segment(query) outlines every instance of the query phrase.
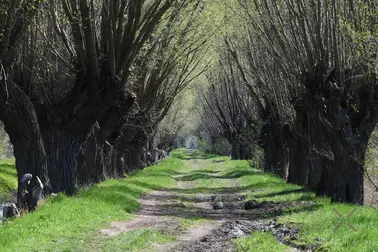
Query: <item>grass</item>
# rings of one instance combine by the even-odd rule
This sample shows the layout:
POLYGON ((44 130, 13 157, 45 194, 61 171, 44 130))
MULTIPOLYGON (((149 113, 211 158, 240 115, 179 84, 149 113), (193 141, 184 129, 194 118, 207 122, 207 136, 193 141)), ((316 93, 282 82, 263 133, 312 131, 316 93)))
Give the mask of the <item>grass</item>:
POLYGON ((246 237, 234 240, 234 243, 237 249, 237 251, 242 252, 253 252, 282 251, 291 251, 289 246, 284 245, 277 242, 274 237, 272 233, 254 232, 253 235, 246 237))
POLYGON ((172 153, 172 157, 175 158, 177 158, 183 160, 202 159, 209 159, 218 157, 217 155, 209 154, 204 153, 197 150, 190 150, 184 149, 180 149, 172 153))
POLYGON ((12 198, 16 190, 17 186, 17 174, 14 163, 14 159, 9 159, 7 160, 0 160, 0 203, 4 203, 10 201, 12 198))
MULTIPOLYGON (((235 161, 225 157, 218 157, 197 152, 180 150, 174 152, 170 158, 157 165, 145 169, 125 179, 107 181, 83 190, 73 197, 61 195, 48 199, 37 211, 6 223, 0 229, 0 251, 111 251, 136 251, 142 249, 148 249, 150 244, 172 242, 174 238, 166 234, 151 230, 141 230, 130 232, 107 238, 99 235, 98 229, 109 227, 111 222, 130 219, 139 206, 137 200, 144 194, 151 190, 162 188, 189 194, 206 193, 217 193, 226 189, 236 193, 247 193, 249 199, 260 201, 290 202, 303 201, 314 202, 311 206, 305 207, 298 205, 284 211, 277 218, 278 222, 299 227, 298 239, 294 242, 298 245, 311 245, 318 251, 378 251, 378 211, 373 209, 345 204, 332 204, 329 198, 315 196, 313 192, 304 190, 299 186, 287 183, 279 177, 251 168, 247 161, 235 161), (191 183, 192 188, 177 188, 176 183, 182 181, 191 183), (338 210, 344 216, 354 209, 357 210, 349 217, 339 218, 334 209, 338 210), (347 224, 353 225, 357 231, 352 231, 347 224), (338 229, 334 230, 340 221, 342 225, 338 229), (174 179, 173 175, 181 175, 174 179), (188 166, 183 165, 184 159, 188 166)), ((239 251, 287 251, 288 247, 279 243, 271 233, 255 232, 249 236, 233 241, 239 251)), ((0 177, 3 181, 7 181, 6 193, 16 185, 15 172, 11 164, 0 163, 0 175, 7 174, 7 178, 0 177)), ((180 219, 183 228, 206 221, 202 219, 180 219)))
MULTIPOLYGON (((113 252, 134 251, 147 248, 149 244, 153 243, 162 244, 172 242, 176 240, 169 235, 153 230, 145 229, 135 231, 122 233, 113 238, 98 238, 85 245, 80 248, 77 248, 77 251, 94 251, 113 252)), ((72 247, 68 247, 67 250, 72 250, 72 247)))
MULTIPOLYGON (((310 245, 316 248, 316 251, 345 251, 354 252, 365 251, 378 252, 378 211, 370 208, 340 203, 331 203, 331 199, 324 197, 317 197, 314 192, 304 190, 300 186, 286 183, 284 180, 272 174, 264 173, 258 170, 250 168, 246 161, 225 161, 230 165, 221 173, 225 176, 231 176, 237 178, 240 186, 238 191, 252 191, 247 199, 255 199, 258 201, 272 201, 276 202, 297 201, 313 201, 313 206, 304 208, 299 206, 284 211, 283 216, 277 218, 278 222, 301 227, 299 231, 298 240, 294 242, 298 245, 310 245), (335 213, 335 209, 341 213, 344 217, 342 219, 335 213), (350 217, 346 217, 348 213, 352 213, 353 209, 356 212, 350 217), (358 231, 354 232, 348 225, 352 225, 358 231), (341 221, 341 226, 335 230, 335 228, 341 221)), ((253 251, 284 251, 283 247, 276 250, 263 250, 267 246, 276 246, 278 242, 274 242, 264 234, 256 232, 250 236, 236 241, 239 251, 247 251, 248 244, 255 246, 253 251), (262 250, 257 249, 261 247, 262 250)))
POLYGON ((110 222, 130 219, 132 212, 136 211, 139 205, 137 201, 142 195, 153 189, 166 188, 172 187, 176 182, 171 175, 184 171, 185 167, 180 159, 170 158, 157 165, 147 168, 126 179, 114 180, 109 180, 85 190, 81 190, 75 197, 68 197, 61 195, 48 199, 37 211, 6 223, 0 229, 0 247, 2 252, 11 251, 101 251, 100 247, 106 247, 110 244, 120 244, 132 237, 133 242, 120 246, 128 246, 133 249, 146 246, 152 242, 167 240, 168 236, 155 232, 137 232, 114 238, 102 238, 96 233, 99 229, 110 226, 110 222))
POLYGON ((320 251, 348 251, 352 252, 365 251, 378 251, 378 211, 364 207, 345 204, 332 204, 328 203, 317 209, 311 212, 303 213, 295 213, 281 218, 279 221, 289 223, 301 223, 302 227, 300 230, 298 244, 312 244, 320 251), (344 216, 341 220, 334 211, 335 208, 344 216), (353 210, 356 212, 350 217, 345 216, 353 210), (334 228, 340 223, 342 225, 338 228, 334 228), (348 223, 354 226, 351 229, 348 225, 348 223), (321 242, 317 244, 316 240, 321 242))

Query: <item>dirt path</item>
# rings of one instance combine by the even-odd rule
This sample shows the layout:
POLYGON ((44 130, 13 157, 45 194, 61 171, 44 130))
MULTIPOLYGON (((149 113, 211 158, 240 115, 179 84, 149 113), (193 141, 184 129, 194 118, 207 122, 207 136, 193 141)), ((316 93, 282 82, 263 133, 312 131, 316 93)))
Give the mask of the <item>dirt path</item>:
POLYGON ((280 204, 267 204, 245 211, 245 201, 249 192, 237 193, 233 190, 239 186, 237 179, 227 178, 219 178, 223 163, 211 164, 213 169, 204 171, 203 167, 209 166, 209 161, 204 160, 185 161, 187 166, 191 167, 191 172, 187 174, 181 174, 173 177, 177 180, 176 188, 158 191, 153 191, 139 200, 141 207, 133 220, 124 222, 113 222, 110 228, 101 230, 102 235, 115 236, 123 232, 128 232, 143 229, 152 229, 168 233, 176 238, 175 242, 164 244, 153 244, 147 251, 178 251, 182 252, 207 251, 236 251, 231 241, 235 238, 239 238, 251 234, 253 230, 272 231, 281 228, 284 236, 294 235, 295 230, 290 230, 285 227, 281 227, 272 221, 272 217, 288 205, 280 204), (213 183, 206 189, 196 184, 196 178, 203 176, 213 183), (187 226, 182 226, 182 220, 198 220, 187 226))

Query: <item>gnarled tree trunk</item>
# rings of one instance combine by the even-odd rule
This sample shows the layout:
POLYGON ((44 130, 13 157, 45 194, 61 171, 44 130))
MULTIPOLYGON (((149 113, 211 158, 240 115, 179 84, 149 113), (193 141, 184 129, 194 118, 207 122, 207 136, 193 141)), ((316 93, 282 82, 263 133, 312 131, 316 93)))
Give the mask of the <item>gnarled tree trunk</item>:
POLYGON ((30 173, 40 178, 45 186, 47 193, 50 189, 50 182, 48 174, 47 158, 35 110, 33 105, 29 98, 21 89, 10 81, 5 81, 4 79, 0 81, 0 120, 4 122, 5 129, 9 136, 14 148, 14 153, 16 160, 17 173, 19 180, 26 173, 30 173))

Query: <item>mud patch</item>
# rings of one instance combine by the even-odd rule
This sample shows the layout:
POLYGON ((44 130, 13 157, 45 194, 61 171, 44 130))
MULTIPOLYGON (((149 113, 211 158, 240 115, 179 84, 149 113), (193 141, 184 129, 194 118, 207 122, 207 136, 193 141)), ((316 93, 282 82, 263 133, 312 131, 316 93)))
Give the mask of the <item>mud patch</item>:
POLYGON ((286 245, 293 247, 293 251, 304 251, 309 252, 314 250, 313 248, 305 246, 295 247, 292 241, 294 241, 298 232, 298 229, 281 224, 274 221, 264 221, 266 222, 256 221, 235 220, 233 221, 225 221, 220 228, 213 231, 209 234, 204 236, 198 241, 182 243, 172 248, 170 251, 177 252, 198 252, 205 251, 209 252, 228 251, 237 251, 231 240, 247 236, 252 234, 256 231, 263 232, 272 232, 277 240, 286 245))

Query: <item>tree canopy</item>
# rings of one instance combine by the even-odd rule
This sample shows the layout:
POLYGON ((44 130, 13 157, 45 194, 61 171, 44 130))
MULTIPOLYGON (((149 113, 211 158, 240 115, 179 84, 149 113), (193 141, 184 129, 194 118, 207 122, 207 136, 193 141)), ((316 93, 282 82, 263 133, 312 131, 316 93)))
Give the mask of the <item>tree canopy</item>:
POLYGON ((204 146, 214 152, 219 145, 224 149, 218 153, 228 154, 237 159, 251 159, 264 157, 263 170, 279 174, 288 181, 304 185, 322 194, 330 195, 334 201, 363 202, 363 181, 365 154, 369 138, 378 121, 377 108, 378 41, 377 4, 374 0, 285 0, 279 1, 257 0, 212 0, 47 0, 13 0, 0 2, 0 102, 0 117, 13 145, 19 177, 28 172, 40 176, 48 191, 74 193, 78 187, 113 177, 119 177, 154 162, 162 149, 170 150, 182 135, 196 134, 204 146))

